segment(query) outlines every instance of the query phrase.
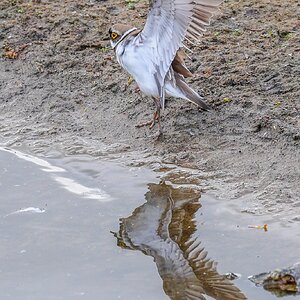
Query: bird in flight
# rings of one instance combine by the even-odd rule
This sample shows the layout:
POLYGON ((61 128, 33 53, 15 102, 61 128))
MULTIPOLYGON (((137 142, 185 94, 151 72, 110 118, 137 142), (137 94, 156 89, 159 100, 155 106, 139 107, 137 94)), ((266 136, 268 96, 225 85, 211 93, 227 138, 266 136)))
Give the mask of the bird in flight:
POLYGON ((110 43, 115 52, 117 60, 122 67, 133 77, 140 89, 144 94, 153 98, 157 108, 151 121, 140 125, 142 126, 149 124, 151 129, 158 121, 159 135, 163 134, 160 121, 160 110, 164 109, 166 96, 185 99, 197 105, 197 107, 203 110, 208 110, 209 106, 203 101, 202 97, 185 82, 184 78, 193 76, 184 63, 185 55, 183 49, 186 48, 185 42, 195 44, 199 39, 205 30, 205 26, 209 25, 212 15, 217 11, 219 6, 223 0, 149 0, 149 10, 146 22, 144 27, 141 31, 135 27, 125 24, 116 24, 109 29, 110 43))

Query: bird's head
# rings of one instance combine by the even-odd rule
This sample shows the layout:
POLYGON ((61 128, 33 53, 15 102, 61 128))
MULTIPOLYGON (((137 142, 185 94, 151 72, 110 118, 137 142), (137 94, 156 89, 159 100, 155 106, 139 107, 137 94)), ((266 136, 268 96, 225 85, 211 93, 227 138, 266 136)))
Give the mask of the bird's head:
POLYGON ((109 29, 109 35, 111 46, 114 49, 119 43, 121 41, 130 33, 137 30, 136 28, 129 25, 121 24, 116 24, 109 29))

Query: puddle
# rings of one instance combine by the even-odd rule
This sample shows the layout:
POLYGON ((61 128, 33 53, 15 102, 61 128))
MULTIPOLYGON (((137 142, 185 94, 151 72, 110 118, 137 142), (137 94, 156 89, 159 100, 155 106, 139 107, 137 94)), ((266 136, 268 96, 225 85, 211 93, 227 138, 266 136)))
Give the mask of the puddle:
POLYGON ((249 282, 248 276, 281 267, 287 267, 299 260, 300 238, 300 224, 296 222, 284 227, 269 215, 259 216, 243 213, 237 200, 225 202, 219 201, 192 188, 197 182, 193 180, 189 188, 183 173, 179 172, 180 178, 170 176, 167 180, 185 184, 183 189, 160 182, 161 173, 138 167, 130 168, 119 164, 86 156, 74 156, 64 157, 55 152, 45 160, 15 150, 0 148, 0 186, 1 190, 0 231, 0 299, 28 300, 47 299, 176 299, 256 299, 270 300, 278 297, 249 282), (229 280, 223 275, 232 272, 242 275, 234 280, 229 280), (268 223, 268 231, 247 227, 268 223))

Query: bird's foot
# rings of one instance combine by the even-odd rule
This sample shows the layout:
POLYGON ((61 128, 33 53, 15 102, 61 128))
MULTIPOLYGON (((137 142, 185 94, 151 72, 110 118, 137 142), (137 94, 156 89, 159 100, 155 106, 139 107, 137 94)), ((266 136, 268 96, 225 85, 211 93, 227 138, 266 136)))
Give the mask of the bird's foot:
POLYGON ((140 128, 142 127, 149 126, 150 130, 154 125, 156 123, 152 120, 150 121, 144 122, 136 125, 135 127, 140 128))
POLYGON ((149 126, 149 129, 152 129, 156 123, 157 121, 158 125, 158 132, 153 137, 154 140, 159 141, 161 140, 163 136, 163 132, 161 126, 160 119, 160 115, 159 111, 156 111, 153 116, 153 119, 151 121, 140 123, 142 124, 137 124, 136 127, 139 128, 146 126, 149 126))
POLYGON ((152 120, 147 122, 144 122, 140 124, 137 124, 136 127, 139 128, 146 126, 149 126, 149 129, 152 129, 154 126, 156 122, 157 121, 159 120, 159 116, 157 112, 155 112, 152 120))

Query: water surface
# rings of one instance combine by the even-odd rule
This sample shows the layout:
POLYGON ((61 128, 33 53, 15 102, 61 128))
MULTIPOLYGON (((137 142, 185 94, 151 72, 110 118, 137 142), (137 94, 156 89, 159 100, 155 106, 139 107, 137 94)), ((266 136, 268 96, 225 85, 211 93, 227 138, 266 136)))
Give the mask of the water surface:
POLYGON ((65 157, 59 154, 46 158, 39 158, 9 149, 0 149, 0 186, 1 190, 0 219, 0 299, 30 300, 41 299, 220 299, 277 299, 274 295, 255 286, 246 278, 250 275, 289 265, 299 260, 300 238, 299 224, 295 222, 285 227, 270 216, 256 216, 242 213, 237 201, 221 202, 192 188, 179 189, 160 182, 160 174, 144 168, 129 168, 115 162, 110 162, 85 156, 75 156, 65 157), (249 229, 247 225, 269 223, 269 231, 249 229), (222 275, 228 272, 235 272, 242 276, 231 282, 222 275))

